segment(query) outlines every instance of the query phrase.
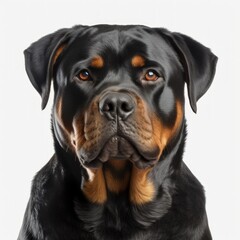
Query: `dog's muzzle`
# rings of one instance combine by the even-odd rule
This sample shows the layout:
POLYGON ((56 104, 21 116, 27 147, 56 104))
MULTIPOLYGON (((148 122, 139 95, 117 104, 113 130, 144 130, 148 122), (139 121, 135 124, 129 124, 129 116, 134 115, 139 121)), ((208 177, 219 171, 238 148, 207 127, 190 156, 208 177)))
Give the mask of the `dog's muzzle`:
POLYGON ((96 167, 111 159, 120 160, 128 160, 141 168, 142 168, 152 165, 156 162, 159 155, 159 148, 156 146, 148 147, 144 143, 148 141, 148 144, 152 135, 152 128, 151 121, 145 119, 147 114, 143 114, 144 110, 143 106, 139 106, 138 103, 137 96, 133 93, 121 90, 123 91, 107 91, 101 94, 101 95, 93 106, 95 106, 94 109, 90 107, 91 114, 86 114, 91 117, 85 121, 85 135, 90 132, 91 138, 87 136, 88 141, 86 145, 87 147, 84 146, 79 149, 77 153, 79 159, 83 165, 91 167, 96 167))

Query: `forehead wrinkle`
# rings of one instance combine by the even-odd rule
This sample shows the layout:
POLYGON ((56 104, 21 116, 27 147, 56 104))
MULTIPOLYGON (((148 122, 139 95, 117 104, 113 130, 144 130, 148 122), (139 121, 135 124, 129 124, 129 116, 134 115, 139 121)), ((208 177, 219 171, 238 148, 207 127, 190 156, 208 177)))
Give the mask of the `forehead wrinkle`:
MULTIPOLYGON (((89 55, 93 58, 97 56, 101 56, 105 60, 104 65, 108 62, 119 67, 123 62, 128 61, 132 62, 132 66, 138 67, 142 67, 148 58, 157 60, 160 54, 156 57, 156 51, 160 52, 156 45, 160 46, 155 40, 157 36, 151 32, 150 34, 146 29, 136 28, 126 30, 116 29, 101 33, 97 30, 97 34, 93 34, 90 43, 89 51, 89 55), (142 57, 140 57, 133 59, 134 55, 138 55, 142 57), (144 39, 147 40, 148 45, 144 39)), ((95 66, 99 67, 103 65, 99 59, 98 64, 95 58, 92 62, 95 66)), ((162 39, 157 39, 161 42, 162 39)))
MULTIPOLYGON (((144 44, 144 41, 141 41, 141 39, 138 35, 138 38, 135 34, 135 29, 134 32, 129 33, 130 30, 126 30, 116 29, 108 32, 100 33, 99 33, 92 39, 93 41, 92 48, 91 46, 92 51, 100 53, 104 52, 106 50, 110 50, 118 55, 125 51, 131 44, 131 42, 135 41, 139 44, 144 44)), ((136 32, 137 35, 140 32, 136 32)))
POLYGON ((129 38, 130 37, 127 37, 121 32, 117 30, 113 30, 115 31, 110 32, 110 36, 109 33, 103 33, 98 36, 94 39, 94 44, 92 44, 90 51, 90 55, 93 56, 99 55, 100 57, 101 55, 104 60, 104 65, 108 65, 116 70, 121 66, 123 65, 125 61, 130 59, 125 59, 125 54, 121 53, 126 52, 126 48, 129 42, 131 42, 129 38))
POLYGON ((114 51, 119 52, 119 31, 117 30, 113 30, 113 31, 101 33, 98 33, 93 40, 92 49, 94 49, 94 51, 101 52, 105 49, 109 49, 114 50, 114 51))

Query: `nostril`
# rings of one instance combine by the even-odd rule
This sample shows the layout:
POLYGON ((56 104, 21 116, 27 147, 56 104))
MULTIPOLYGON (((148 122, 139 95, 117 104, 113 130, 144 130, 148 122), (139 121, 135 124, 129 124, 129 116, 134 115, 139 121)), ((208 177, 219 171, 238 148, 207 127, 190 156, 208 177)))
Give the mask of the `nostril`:
POLYGON ((131 97, 126 94, 122 93, 114 92, 105 95, 100 99, 99 104, 99 110, 101 114, 105 116, 108 120, 116 120, 117 118, 122 120, 126 120, 134 111, 135 105, 134 101, 131 97))
POLYGON ((133 107, 127 102, 123 102, 121 105, 121 110, 125 112, 128 112, 132 111, 133 107))
POLYGON ((105 103, 103 106, 102 111, 107 112, 113 112, 115 109, 115 107, 113 103, 111 102, 107 102, 109 103, 105 103))

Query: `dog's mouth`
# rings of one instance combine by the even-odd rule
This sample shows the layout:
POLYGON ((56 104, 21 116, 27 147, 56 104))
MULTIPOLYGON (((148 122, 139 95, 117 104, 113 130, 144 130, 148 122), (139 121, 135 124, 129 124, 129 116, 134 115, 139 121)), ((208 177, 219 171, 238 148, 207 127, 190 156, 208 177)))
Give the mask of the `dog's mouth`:
POLYGON ((115 91, 111 92, 107 92, 102 94, 100 99, 93 100, 89 108, 84 114, 82 119, 76 117, 73 122, 74 128, 74 135, 76 136, 77 142, 75 149, 77 156, 83 166, 96 168, 109 160, 130 160, 137 168, 146 168, 155 164, 158 160, 161 154, 162 148, 159 140, 154 129, 159 132, 160 126, 155 123, 152 113, 150 113, 142 99, 134 93, 115 91), (83 122, 84 121, 83 125, 79 124, 83 122))
POLYGON ((141 168, 146 168, 152 166, 157 162, 159 154, 160 149, 152 149, 146 152, 139 150, 136 143, 130 139, 128 139, 125 137, 117 135, 114 135, 107 140, 103 145, 103 147, 96 152, 91 154, 91 156, 82 149, 78 151, 77 155, 82 164, 87 167, 92 168, 96 168, 101 167, 103 163, 107 162, 109 160, 119 160, 117 161, 127 160, 133 163, 136 167, 141 168))

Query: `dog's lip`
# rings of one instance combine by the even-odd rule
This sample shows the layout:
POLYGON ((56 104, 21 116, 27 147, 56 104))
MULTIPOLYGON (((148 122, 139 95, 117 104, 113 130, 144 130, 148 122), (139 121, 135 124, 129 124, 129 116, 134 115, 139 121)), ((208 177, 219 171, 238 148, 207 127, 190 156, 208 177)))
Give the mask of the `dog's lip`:
POLYGON ((149 156, 149 154, 145 153, 138 149, 137 145, 134 141, 134 140, 130 139, 125 136, 118 135, 114 135, 105 140, 105 141, 102 147, 98 149, 94 155, 90 158, 83 160, 85 159, 80 157, 82 156, 80 149, 80 153, 77 154, 79 159, 83 165, 87 167, 96 168, 100 167, 103 163, 107 162, 110 159, 105 159, 101 158, 101 155, 109 142, 109 141, 118 140, 122 138, 128 142, 131 146, 132 147, 134 152, 130 155, 126 156, 122 155, 118 155, 114 156, 115 161, 116 160, 128 160, 135 164, 137 167, 142 168, 148 167, 154 165, 158 159, 158 155, 154 153, 153 156, 149 156))
POLYGON ((150 152, 145 152, 141 150, 140 146, 138 146, 137 142, 134 141, 131 137, 125 136, 124 139, 128 141, 138 154, 140 155, 143 160, 148 161, 154 161, 158 160, 160 149, 158 149, 154 151, 153 150, 150 155, 150 152))

